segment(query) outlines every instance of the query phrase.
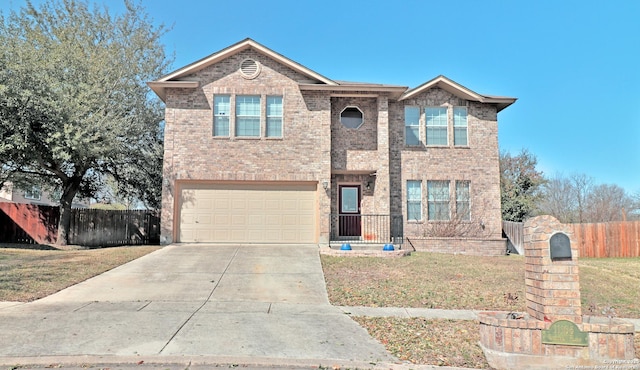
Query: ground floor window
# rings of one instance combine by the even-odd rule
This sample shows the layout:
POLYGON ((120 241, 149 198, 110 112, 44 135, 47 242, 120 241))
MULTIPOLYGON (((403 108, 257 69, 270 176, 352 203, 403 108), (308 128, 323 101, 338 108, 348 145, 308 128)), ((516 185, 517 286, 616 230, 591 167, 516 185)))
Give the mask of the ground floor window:
POLYGON ((456 215, 457 219, 464 221, 469 221, 471 217, 470 212, 470 181, 456 181, 456 215))
POLYGON ((411 180, 407 182, 407 221, 418 221, 422 220, 422 189, 421 191, 422 181, 417 181, 411 180))
POLYGON ((449 205, 450 199, 449 184, 449 180, 429 180, 427 183, 428 209, 428 219, 431 221, 446 221, 450 220, 450 209, 449 205))

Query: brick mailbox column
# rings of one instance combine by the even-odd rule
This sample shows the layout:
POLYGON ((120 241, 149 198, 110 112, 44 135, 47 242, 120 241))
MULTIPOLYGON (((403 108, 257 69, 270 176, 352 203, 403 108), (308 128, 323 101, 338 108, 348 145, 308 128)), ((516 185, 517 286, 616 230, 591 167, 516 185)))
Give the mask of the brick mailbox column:
POLYGON ((577 263, 578 251, 576 244, 571 242, 571 235, 566 227, 551 216, 541 216, 527 220, 524 225, 524 243, 527 313, 538 320, 554 322, 558 320, 569 320, 577 324, 582 323, 582 317, 580 297, 579 270, 577 263))

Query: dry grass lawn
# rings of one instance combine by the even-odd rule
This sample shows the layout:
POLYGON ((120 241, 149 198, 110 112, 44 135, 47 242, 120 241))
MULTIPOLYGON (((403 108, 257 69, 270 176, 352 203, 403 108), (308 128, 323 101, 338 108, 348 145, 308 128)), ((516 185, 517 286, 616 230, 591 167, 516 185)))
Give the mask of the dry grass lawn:
MULTIPOLYGON (((424 253, 413 253, 410 257, 399 258, 343 257, 321 256, 330 301, 335 305, 383 307, 417 307, 424 308, 525 311, 524 259, 520 256, 486 257, 424 253)), ((400 358, 418 364, 424 364, 482 368, 489 367, 479 347, 478 323, 439 320, 384 318, 360 318, 355 319, 387 347, 389 351, 400 358)), ((615 312, 617 317, 640 318, 640 258, 614 259, 585 259, 579 259, 583 313, 593 315, 615 312)), ((640 335, 636 335, 636 353, 640 357, 640 335)))
POLYGON ((13 248, 11 244, 2 244, 0 248, 0 301, 7 301, 28 302, 44 297, 149 253, 158 249, 158 246, 145 246, 76 250, 61 250, 40 245, 40 249, 26 249, 34 246, 25 246, 21 249, 13 248))

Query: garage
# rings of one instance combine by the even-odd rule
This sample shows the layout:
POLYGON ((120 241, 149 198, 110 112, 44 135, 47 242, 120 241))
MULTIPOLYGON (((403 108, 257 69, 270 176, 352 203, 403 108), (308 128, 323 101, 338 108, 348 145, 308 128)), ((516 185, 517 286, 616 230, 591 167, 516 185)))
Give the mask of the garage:
POLYGON ((234 184, 217 183, 213 184, 186 184, 181 186, 179 202, 179 242, 250 243, 316 243, 316 184, 289 184, 285 183, 271 184, 234 184))

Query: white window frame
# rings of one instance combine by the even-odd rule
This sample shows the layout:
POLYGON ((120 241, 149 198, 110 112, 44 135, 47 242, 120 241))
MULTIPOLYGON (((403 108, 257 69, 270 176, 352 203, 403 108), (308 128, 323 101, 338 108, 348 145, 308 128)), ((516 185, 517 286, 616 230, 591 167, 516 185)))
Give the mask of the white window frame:
POLYGON ((36 200, 41 200, 42 196, 42 191, 39 186, 34 186, 31 187, 31 188, 24 191, 24 197, 25 199, 36 200))
POLYGON ((261 95, 236 95, 235 100, 236 111, 235 114, 235 136, 239 138, 261 138, 262 118, 262 102, 263 100, 261 95), (243 104, 244 99, 258 99, 258 107, 257 114, 254 112, 247 112, 252 114, 245 114, 240 104, 243 104), (241 130, 246 131, 251 130, 251 134, 240 134, 241 130), (244 122, 244 120, 249 120, 253 121, 257 119, 257 122, 244 122), (257 125, 257 133, 253 133, 256 129, 255 125, 257 125), (249 124, 253 125, 250 127, 243 126, 249 124))
POLYGON ((422 213, 423 215, 422 202, 422 180, 407 180, 406 185, 406 193, 407 215, 407 222, 418 222, 423 220, 422 213), (416 207, 417 205, 418 211, 417 218, 414 216, 417 216, 411 213, 412 207, 416 207), (413 194, 411 193, 411 189, 417 189, 417 193, 413 194), (410 186, 411 183, 414 186, 410 186))
POLYGON ((410 146, 420 146, 420 121, 421 111, 420 107, 416 106, 405 106, 405 145, 410 146), (409 111, 417 112, 417 120, 415 121, 410 119, 409 111), (409 143, 409 132, 411 132, 415 138, 416 142, 409 143))
POLYGON ((468 111, 467 107, 463 106, 457 106, 453 108, 453 124, 454 142, 454 146, 461 146, 465 147, 469 146, 468 129, 468 111), (457 112, 464 111, 464 120, 460 119, 457 112), (464 132, 464 142, 459 142, 461 139, 461 132, 464 132))
POLYGON ((283 136, 284 110, 283 96, 277 95, 268 95, 266 98, 266 120, 265 137, 272 138, 282 138, 283 136), (275 103, 275 110, 273 105, 271 102, 276 99, 279 99, 279 104, 275 103), (271 135, 271 129, 276 128, 277 134, 271 135))
POLYGON ((456 212, 456 218, 461 221, 471 221, 471 181, 467 180, 455 180, 456 212), (461 185, 467 185, 462 188, 461 189, 461 185))
POLYGON ((427 183, 428 211, 428 221, 451 221, 451 211, 450 202, 451 198, 450 191, 450 180, 428 180, 427 183), (432 190, 431 184, 435 186, 437 184, 445 185, 436 190, 432 190), (446 210, 446 212, 442 211, 446 210))
POLYGON ((339 118, 340 122, 343 126, 344 127, 348 129, 359 129, 363 125, 365 121, 364 112, 357 106, 346 106, 340 113, 339 118), (343 117, 343 114, 348 110, 356 110, 360 113, 361 119, 360 117, 360 122, 352 127, 350 125, 352 124, 348 121, 350 121, 354 119, 354 117, 343 117))
MULTIPOLYGON (((425 144, 428 146, 438 146, 442 147, 449 146, 449 128, 448 119, 449 115, 447 107, 437 106, 428 106, 424 108, 425 116, 425 144), (442 124, 442 120, 438 118, 435 125, 429 125, 431 115, 429 110, 437 110, 441 112, 443 109, 445 115, 444 120, 444 124, 442 124), (438 142, 434 143, 434 139, 430 135, 430 130, 437 130, 441 133, 444 128, 445 136, 445 142, 443 143, 438 142)), ((440 113, 437 117, 440 117, 440 113)))
POLYGON ((214 115, 212 133, 213 137, 223 137, 227 138, 230 137, 231 127, 231 96, 227 94, 216 94, 213 99, 214 111, 214 115), (227 124, 226 134, 217 132, 220 124, 225 118, 226 120, 226 126, 227 124), (226 111, 221 112, 217 100, 220 98, 227 98, 226 102, 220 102, 226 105, 226 111))

